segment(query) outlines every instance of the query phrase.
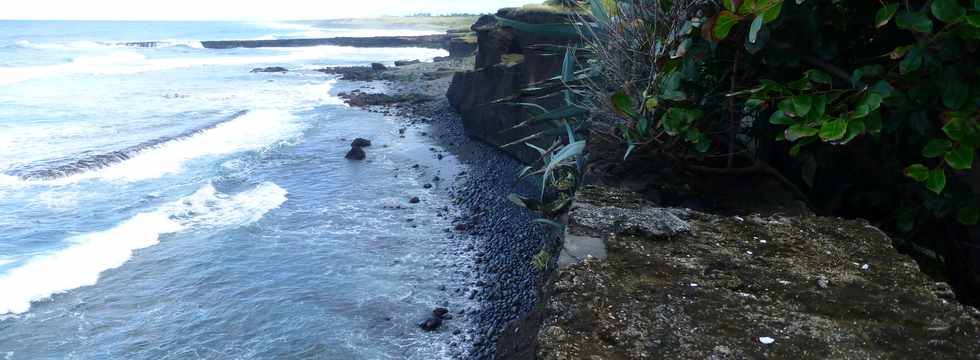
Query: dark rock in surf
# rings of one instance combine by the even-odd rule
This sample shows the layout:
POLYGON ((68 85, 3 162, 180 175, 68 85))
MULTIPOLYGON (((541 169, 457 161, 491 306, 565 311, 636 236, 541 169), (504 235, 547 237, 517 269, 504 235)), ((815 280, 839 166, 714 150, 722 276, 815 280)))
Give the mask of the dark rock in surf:
POLYGON ((417 197, 412 197, 409 201, 409 203, 414 204, 416 204, 420 202, 420 199, 417 197))
POLYGON ((387 69, 388 68, 384 65, 380 63, 372 63, 371 66, 372 69, 376 71, 382 71, 387 69))
POLYGON ((345 158, 351 160, 363 160, 367 157, 365 152, 361 147, 353 146, 349 152, 345 155, 345 158))
POLYGON ((436 307, 432 312, 433 317, 436 317, 441 319, 444 318, 449 313, 448 309, 441 307, 436 307))
POLYGON ((425 331, 433 331, 439 328, 442 324, 443 320, 438 317, 431 317, 423 321, 418 324, 421 329, 425 331))
POLYGON ((410 65, 417 64, 421 63, 421 61, 417 59, 415 60, 399 60, 394 62, 395 66, 405 66, 410 65))
POLYGON ((367 147, 371 146, 371 141, 363 138, 356 138, 352 141, 351 146, 354 147, 367 147))
POLYGON ((281 67, 267 67, 263 68, 255 68, 251 70, 251 73, 284 73, 288 72, 288 69, 281 67))

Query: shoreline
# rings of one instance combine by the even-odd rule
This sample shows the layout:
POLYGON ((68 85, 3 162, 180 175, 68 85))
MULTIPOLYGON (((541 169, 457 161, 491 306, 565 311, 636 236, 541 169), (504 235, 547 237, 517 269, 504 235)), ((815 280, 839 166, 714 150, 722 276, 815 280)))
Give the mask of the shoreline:
POLYGON ((475 253, 473 269, 468 269, 475 281, 467 291, 466 297, 482 304, 475 315, 476 327, 463 334, 462 340, 471 345, 467 352, 456 355, 462 359, 494 359, 497 351, 496 344, 503 329, 533 309, 538 302, 539 290, 543 283, 541 275, 531 264, 531 258, 554 237, 558 235, 554 230, 532 223, 536 215, 509 202, 505 197, 512 192, 533 191, 534 186, 528 182, 518 183, 515 175, 523 165, 493 146, 468 136, 464 132, 461 116, 454 111, 444 95, 454 72, 471 68, 473 57, 417 64, 385 70, 384 81, 364 82, 368 91, 379 91, 387 95, 410 98, 421 97, 435 99, 428 101, 364 106, 365 110, 402 118, 410 124, 418 126, 434 142, 442 146, 448 154, 455 157, 468 171, 453 179, 449 188, 450 196, 463 215, 453 221, 457 227, 449 230, 471 239, 475 253), (367 85, 383 82, 385 86, 367 85))

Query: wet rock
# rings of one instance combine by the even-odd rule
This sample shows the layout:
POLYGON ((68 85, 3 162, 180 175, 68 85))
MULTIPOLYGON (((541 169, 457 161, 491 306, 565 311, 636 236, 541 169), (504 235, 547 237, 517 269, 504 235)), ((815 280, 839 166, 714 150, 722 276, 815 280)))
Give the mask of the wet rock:
POLYGON ((395 66, 405 66, 410 65, 417 64, 421 63, 421 61, 417 59, 415 60, 398 60, 394 62, 395 66))
POLYGON ((366 158, 366 154, 364 150, 360 147, 352 147, 350 151, 345 155, 345 158, 351 160, 363 160, 366 158))
POLYGON ((420 202, 420 199, 417 197, 412 197, 409 201, 409 203, 414 204, 416 204, 420 202))
POLYGON ((428 95, 415 93, 391 95, 382 93, 368 93, 357 91, 349 93, 344 93, 338 94, 348 104, 352 106, 362 107, 373 106, 398 105, 406 105, 423 103, 435 100, 435 98, 428 95))
POLYGON ((428 189, 433 187, 434 186, 430 183, 427 183, 423 185, 423 188, 428 189))
POLYGON ((372 67, 360 66, 349 67, 345 66, 343 67, 331 67, 319 69, 315 71, 327 74, 340 75, 340 80, 353 81, 370 81, 377 80, 380 72, 372 67))
POLYGON ((434 331, 438 329, 442 325, 443 321, 440 317, 431 317, 419 323, 418 325, 422 330, 427 331, 434 331))
POLYGON ((367 147, 371 146, 371 141, 366 139, 361 138, 357 138, 352 141, 351 146, 354 147, 367 147))
POLYGON ((288 69, 281 67, 276 66, 276 67, 255 68, 250 71, 252 73, 284 73, 288 72, 288 69))
POLYGON ((387 69, 388 68, 384 65, 380 63, 372 63, 371 66, 372 69, 376 71, 382 71, 387 69))
POLYGON ((433 317, 444 318, 449 312, 449 310, 445 308, 441 307, 436 307, 432 312, 433 317))

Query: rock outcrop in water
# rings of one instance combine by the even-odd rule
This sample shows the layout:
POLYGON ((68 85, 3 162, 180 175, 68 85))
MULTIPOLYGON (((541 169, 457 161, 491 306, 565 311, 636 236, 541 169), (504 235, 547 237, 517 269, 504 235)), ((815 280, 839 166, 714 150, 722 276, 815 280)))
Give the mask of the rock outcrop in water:
POLYGON ((284 73, 288 72, 288 69, 281 67, 276 66, 276 67, 255 68, 250 71, 252 73, 284 73))
MULTIPOLYGON (((337 46, 382 48, 403 47, 416 47, 448 50, 451 57, 460 57, 469 56, 476 48, 476 44, 469 40, 468 34, 462 34, 454 32, 447 32, 446 34, 413 36, 347 37, 321 38, 287 39, 259 40, 236 40, 202 41, 201 45, 205 48, 214 49, 280 47, 304 47, 330 45, 337 46)), ((138 43, 142 46, 148 46, 153 43, 138 43)))
MULTIPOLYGON (((531 46, 537 44, 563 45, 569 40, 528 33, 500 25, 493 15, 482 16, 471 28, 478 36, 475 70, 456 74, 447 94, 450 103, 464 117, 464 125, 468 134, 496 146, 504 145, 541 131, 540 127, 530 126, 519 129, 510 128, 529 119, 529 113, 523 108, 505 104, 493 104, 495 100, 510 97, 517 91, 531 84, 549 79, 559 74, 562 66, 562 57, 548 54, 531 46)), ((510 8, 500 10, 495 16, 537 24, 564 22, 569 14, 555 12, 510 8)), ((526 146, 518 145, 503 149, 525 163, 535 161, 539 154, 526 146)), ((562 104, 559 96, 523 101, 536 103, 547 108, 555 108, 562 104)), ((549 138, 532 141, 545 147, 553 141, 549 138)))

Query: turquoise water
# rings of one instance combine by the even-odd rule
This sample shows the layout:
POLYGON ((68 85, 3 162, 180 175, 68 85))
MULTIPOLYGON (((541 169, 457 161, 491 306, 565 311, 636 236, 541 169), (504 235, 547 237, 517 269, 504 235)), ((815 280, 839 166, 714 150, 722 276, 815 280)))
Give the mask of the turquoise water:
POLYGON ((462 317, 438 333, 421 333, 413 324, 436 305, 447 304, 454 310, 474 306, 442 289, 462 281, 464 275, 453 266, 467 258, 444 232, 450 220, 431 216, 451 203, 442 184, 423 189, 433 176, 459 170, 452 157, 437 162, 416 130, 399 137, 401 121, 347 107, 331 93, 358 87, 312 70, 328 65, 354 65, 441 56, 446 52, 428 49, 361 49, 330 47, 210 50, 200 47, 201 40, 414 34, 418 31, 325 29, 290 23, 40 22, 0 21, 0 230, 0 359, 320 358, 325 359, 424 359, 449 357, 454 328, 465 330, 469 323, 462 317), (373 139, 368 162, 351 163, 343 159, 351 138, 360 136, 373 139), (282 66, 292 70, 284 74, 249 73, 253 67, 282 66), (158 47, 143 48, 118 45, 128 41, 159 41, 158 47), (424 199, 419 205, 406 204, 411 195, 424 199))

